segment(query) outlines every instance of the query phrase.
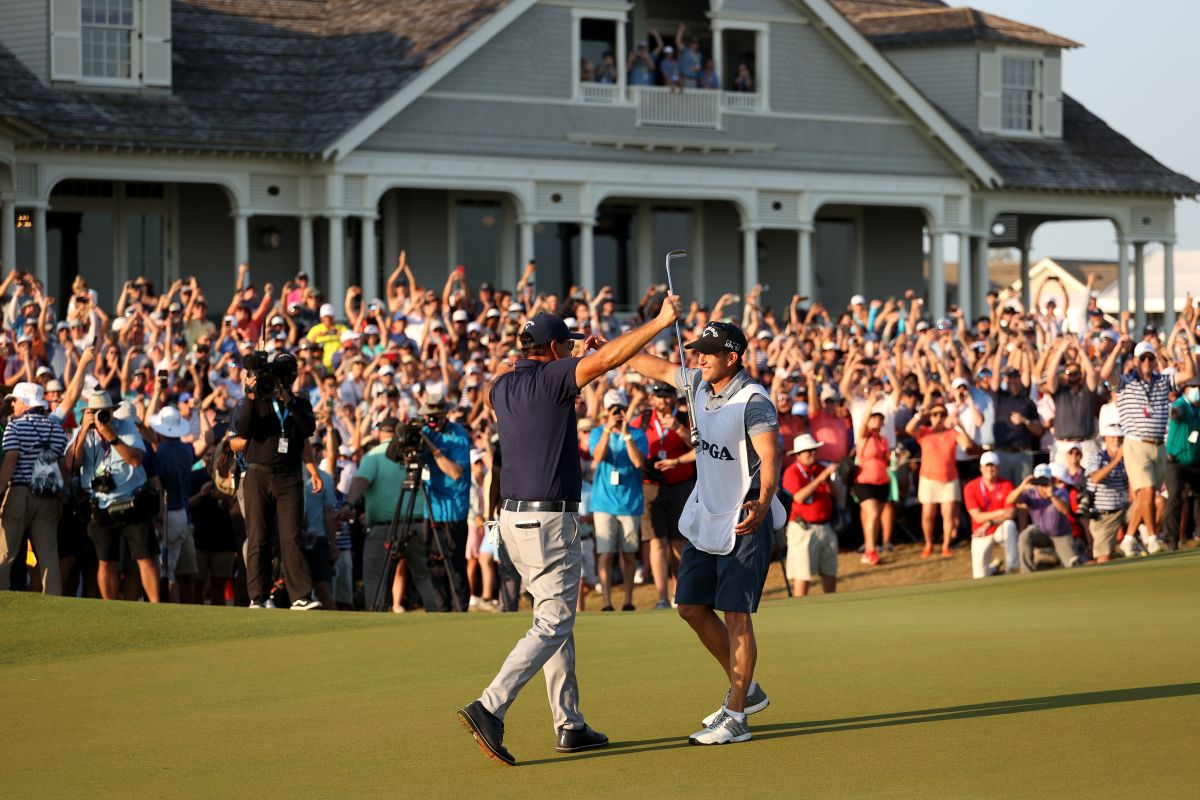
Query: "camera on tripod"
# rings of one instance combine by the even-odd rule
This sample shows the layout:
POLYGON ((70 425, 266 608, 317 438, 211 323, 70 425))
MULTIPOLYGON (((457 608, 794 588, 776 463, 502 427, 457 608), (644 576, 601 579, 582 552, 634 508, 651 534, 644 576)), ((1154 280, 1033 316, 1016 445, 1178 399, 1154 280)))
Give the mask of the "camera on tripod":
POLYGON ((420 419, 410 419, 401 422, 396 429, 394 438, 390 441, 385 452, 386 457, 396 463, 408 466, 419 465, 425 446, 422 431, 425 423, 420 419))

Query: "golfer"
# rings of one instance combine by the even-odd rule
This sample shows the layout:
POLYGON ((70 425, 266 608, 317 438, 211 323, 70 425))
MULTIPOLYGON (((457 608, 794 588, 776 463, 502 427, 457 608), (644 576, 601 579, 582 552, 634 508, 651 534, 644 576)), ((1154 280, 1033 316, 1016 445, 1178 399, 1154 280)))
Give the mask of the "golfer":
POLYGON ((572 752, 606 746, 609 738, 587 726, 580 710, 572 632, 581 577, 582 553, 577 520, 582 484, 576 429, 575 398, 585 385, 626 362, 680 316, 678 296, 669 296, 656 318, 608 343, 598 337, 588 338, 584 349, 601 348, 581 358, 569 356, 578 334, 572 334, 560 317, 541 312, 525 324, 519 336, 521 357, 511 370, 502 370, 490 383, 486 401, 496 414, 502 465, 500 536, 533 601, 533 626, 511 651, 496 677, 479 698, 457 713, 486 756, 504 765, 515 765, 515 759, 503 745, 504 715, 524 685, 544 667, 558 752, 572 752))
POLYGON ((752 738, 746 716, 767 708, 770 700, 753 679, 757 648, 750 614, 757 610, 769 567, 774 530, 786 523, 783 507, 775 498, 779 476, 780 459, 777 412, 764 387, 751 381, 741 362, 748 343, 743 332, 732 323, 712 322, 703 328, 700 338, 685 346, 699 354, 699 369, 689 369, 652 356, 640 355, 629 363, 642 374, 685 390, 698 432, 696 485, 679 520, 679 529, 690 542, 683 552, 678 572, 676 600, 680 616, 688 622, 728 676, 729 687, 722 707, 703 720, 704 729, 689 736, 690 744, 703 745, 743 742, 752 738), (714 613, 724 611, 724 622, 714 613))

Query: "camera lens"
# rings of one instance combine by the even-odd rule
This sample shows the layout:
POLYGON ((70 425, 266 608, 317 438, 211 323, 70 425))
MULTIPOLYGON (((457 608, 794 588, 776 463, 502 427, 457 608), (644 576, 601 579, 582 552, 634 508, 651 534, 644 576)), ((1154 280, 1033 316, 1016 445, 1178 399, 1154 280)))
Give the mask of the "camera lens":
POLYGON ((96 417, 99 422, 106 425, 109 424, 112 419, 112 412, 108 409, 101 409, 96 412, 96 417))

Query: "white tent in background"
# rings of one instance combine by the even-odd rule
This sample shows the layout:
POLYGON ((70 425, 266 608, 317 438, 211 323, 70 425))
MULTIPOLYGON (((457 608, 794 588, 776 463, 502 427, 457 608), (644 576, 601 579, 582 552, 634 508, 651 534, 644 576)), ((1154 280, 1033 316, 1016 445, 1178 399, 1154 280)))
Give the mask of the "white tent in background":
MULTIPOLYGON (((1160 247, 1145 254, 1144 266, 1145 286, 1145 314, 1162 317, 1167 307, 1164 296, 1164 252, 1160 247)), ((1176 249, 1174 253, 1174 284, 1176 292, 1174 307, 1177 312, 1182 310, 1186 295, 1190 291, 1195 295, 1200 289, 1200 250, 1182 250, 1176 249)), ((1115 281, 1099 292, 1097 301, 1101 311, 1115 315, 1120 313, 1119 290, 1119 281, 1115 281)), ((1133 270, 1131 265, 1128 288, 1131 307, 1135 296, 1133 270)))

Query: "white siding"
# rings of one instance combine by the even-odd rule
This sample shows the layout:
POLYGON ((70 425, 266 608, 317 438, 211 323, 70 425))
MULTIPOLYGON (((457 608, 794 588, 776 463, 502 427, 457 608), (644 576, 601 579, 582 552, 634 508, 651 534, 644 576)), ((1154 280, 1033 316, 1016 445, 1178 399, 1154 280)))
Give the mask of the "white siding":
POLYGON ((819 113, 896 118, 898 113, 860 71, 855 68, 815 26, 772 23, 770 35, 771 72, 769 77, 772 109, 785 112, 819 113))
POLYGON ((975 128, 978 122, 979 87, 978 66, 978 49, 972 45, 958 46, 899 48, 885 51, 885 56, 932 101, 953 118, 968 127, 975 128))
POLYGON ((567 98, 572 96, 571 77, 572 25, 570 8, 556 6, 535 6, 506 28, 433 87, 434 92, 446 91, 496 95, 567 98))
POLYGON ((49 8, 47 0, 0 0, 0 43, 27 67, 39 80, 46 82, 49 78, 49 44, 50 40, 49 17, 49 8))

